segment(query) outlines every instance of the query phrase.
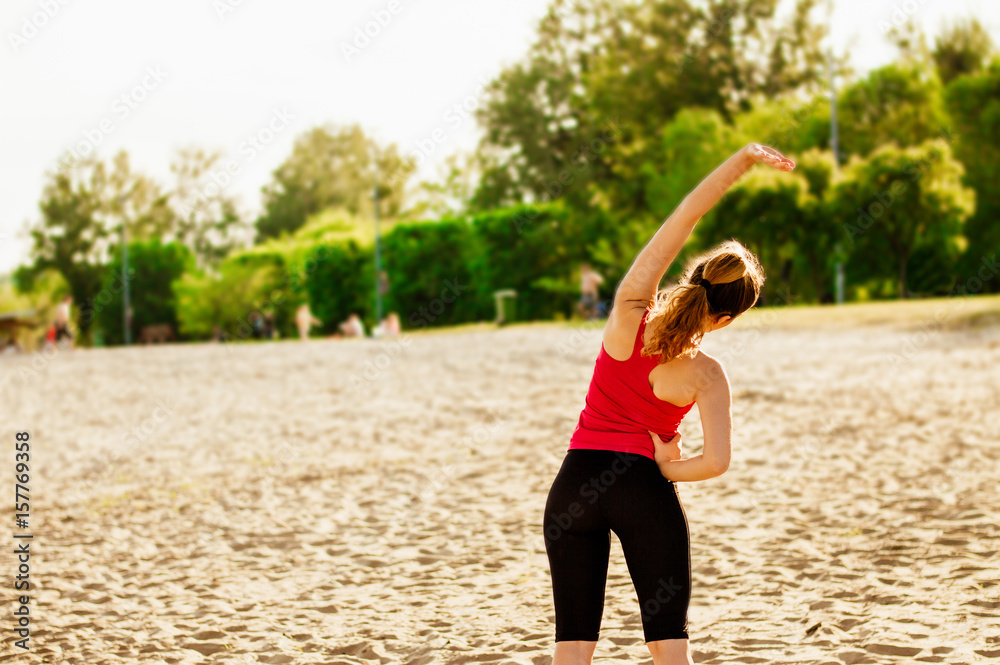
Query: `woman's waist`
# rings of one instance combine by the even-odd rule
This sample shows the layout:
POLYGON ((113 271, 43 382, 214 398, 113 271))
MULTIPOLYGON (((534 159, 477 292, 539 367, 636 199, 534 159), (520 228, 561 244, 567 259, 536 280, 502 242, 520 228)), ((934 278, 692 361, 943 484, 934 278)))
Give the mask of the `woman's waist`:
POLYGON ((661 414, 635 414, 640 417, 619 413, 604 413, 587 405, 581 413, 574 435, 579 432, 586 436, 612 440, 634 441, 643 440, 650 440, 649 432, 652 431, 665 440, 676 433, 682 418, 656 417, 661 414))

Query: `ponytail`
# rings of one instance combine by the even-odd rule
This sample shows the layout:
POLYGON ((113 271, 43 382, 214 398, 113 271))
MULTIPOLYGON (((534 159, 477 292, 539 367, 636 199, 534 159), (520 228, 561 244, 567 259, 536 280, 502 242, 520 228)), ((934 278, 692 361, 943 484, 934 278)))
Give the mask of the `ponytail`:
POLYGON ((694 355, 704 335, 720 316, 729 316, 734 318, 755 305, 765 278, 758 259, 737 241, 729 241, 717 247, 709 253, 695 260, 677 286, 672 290, 659 292, 647 318, 647 324, 653 330, 649 340, 642 350, 643 355, 652 356, 659 355, 661 363, 686 355, 694 355))

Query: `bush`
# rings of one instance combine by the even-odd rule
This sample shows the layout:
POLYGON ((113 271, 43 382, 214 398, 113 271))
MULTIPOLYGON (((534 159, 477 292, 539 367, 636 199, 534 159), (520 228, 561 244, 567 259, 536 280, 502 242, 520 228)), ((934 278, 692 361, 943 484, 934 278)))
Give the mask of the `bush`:
MULTIPOLYGON (((227 339, 249 339, 252 335, 250 313, 287 312, 289 299, 279 287, 281 271, 274 263, 264 263, 227 259, 220 267, 220 275, 193 272, 186 274, 174 284, 178 302, 178 315, 181 333, 187 336, 201 338, 211 337, 218 328, 227 339)), ((281 321, 276 315, 276 323, 281 330, 281 321)))
POLYGON ((480 250, 478 239, 471 224, 462 220, 444 220, 440 222, 402 225, 397 226, 385 236, 382 243, 385 269, 388 275, 390 287, 384 311, 397 311, 404 326, 417 328, 434 325, 450 325, 489 318, 491 314, 491 301, 482 297, 482 290, 477 290, 476 278, 473 274, 473 265, 480 250))
MULTIPOLYGON (((129 264, 128 277, 132 310, 131 338, 134 342, 145 325, 169 324, 173 330, 178 331, 177 303, 173 282, 194 265, 194 258, 190 250, 182 244, 174 242, 164 244, 160 239, 133 242, 128 244, 129 264)), ((104 267, 100 290, 80 305, 80 325, 94 322, 102 329, 104 344, 124 344, 124 318, 123 314, 124 284, 122 257, 118 252, 114 259, 104 267)))
POLYGON ((354 240, 317 246, 308 260, 311 269, 306 271, 305 288, 312 312, 322 323, 320 327, 324 333, 331 334, 337 331, 340 323, 353 313, 357 313, 370 329, 373 323, 374 314, 375 282, 372 250, 362 247, 354 240))
POLYGON ((492 292, 498 289, 512 288, 517 291, 517 315, 520 320, 548 319, 560 315, 569 316, 572 312, 579 291, 574 276, 580 262, 587 261, 588 225, 572 215, 560 204, 546 204, 538 206, 522 206, 485 212, 476 216, 472 222, 481 248, 473 265, 474 284, 479 302, 492 302, 492 292))

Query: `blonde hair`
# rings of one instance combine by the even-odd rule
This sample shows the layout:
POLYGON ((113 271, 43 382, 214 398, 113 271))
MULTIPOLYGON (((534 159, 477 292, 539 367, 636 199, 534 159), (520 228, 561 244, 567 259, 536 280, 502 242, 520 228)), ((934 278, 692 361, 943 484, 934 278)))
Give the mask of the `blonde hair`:
POLYGON ((704 335, 718 317, 727 315, 734 318, 752 307, 758 299, 765 277, 757 257, 737 241, 732 240, 721 244, 692 262, 676 287, 658 293, 647 319, 647 325, 653 331, 641 354, 648 356, 661 355, 660 363, 686 355, 693 355, 704 335))

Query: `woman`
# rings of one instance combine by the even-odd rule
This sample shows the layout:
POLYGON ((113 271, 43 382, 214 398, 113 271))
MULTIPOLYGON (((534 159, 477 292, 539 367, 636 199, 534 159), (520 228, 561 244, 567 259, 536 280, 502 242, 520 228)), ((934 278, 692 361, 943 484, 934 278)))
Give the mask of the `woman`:
POLYGON ((321 325, 322 322, 315 318, 311 311, 308 303, 303 303, 298 308, 295 317, 300 336, 300 341, 307 341, 310 328, 314 325, 321 325))
POLYGON ((737 242, 724 243, 696 261, 672 291, 658 294, 658 284, 698 221, 745 172, 758 162, 789 172, 795 164, 770 148, 751 143, 730 157, 686 197, 639 254, 618 288, 585 405, 565 459, 548 495, 544 518, 544 530, 552 580, 556 618, 556 645, 553 665, 590 664, 596 645, 603 607, 611 531, 619 537, 640 605, 645 639, 656 665, 691 664, 686 617, 690 594, 691 571, 687 522, 673 483, 708 479, 725 473, 730 461, 731 417, 730 386, 721 363, 698 349, 704 334, 724 327, 756 302, 764 278, 757 259, 737 242), (703 453, 682 460, 677 426, 694 404, 698 404, 704 435, 703 453))

